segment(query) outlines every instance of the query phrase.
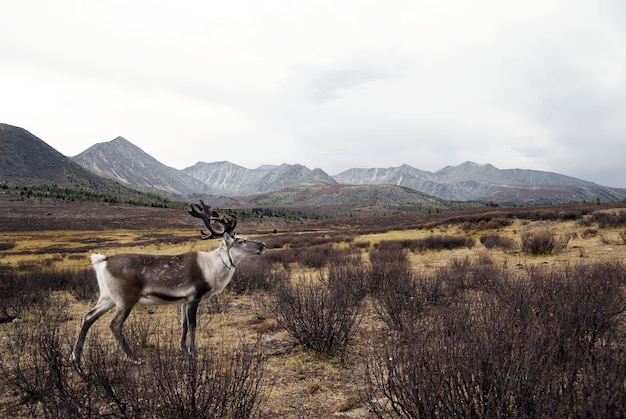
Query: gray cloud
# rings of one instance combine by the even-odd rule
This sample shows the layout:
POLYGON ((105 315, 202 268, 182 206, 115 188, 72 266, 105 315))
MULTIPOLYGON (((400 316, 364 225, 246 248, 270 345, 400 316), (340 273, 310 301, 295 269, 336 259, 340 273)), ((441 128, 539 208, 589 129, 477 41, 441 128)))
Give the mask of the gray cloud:
POLYGON ((0 30, 1 121, 25 127, 65 154, 74 155, 95 143, 122 135, 166 164, 180 168, 202 161, 228 160, 251 168, 262 164, 301 163, 335 174, 351 167, 392 166, 404 163, 431 171, 470 160, 503 168, 519 167, 558 172, 611 186, 626 187, 626 171, 622 169, 626 129, 622 119, 626 109, 626 6, 617 1, 437 2, 317 2, 184 2, 165 4, 144 1, 95 3, 62 1, 3 4, 3 24, 0 30))

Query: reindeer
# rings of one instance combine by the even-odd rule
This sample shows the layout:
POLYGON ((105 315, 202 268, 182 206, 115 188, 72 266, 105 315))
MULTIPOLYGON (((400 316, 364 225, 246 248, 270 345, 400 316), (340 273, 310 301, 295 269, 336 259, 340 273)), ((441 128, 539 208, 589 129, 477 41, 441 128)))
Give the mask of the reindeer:
POLYGON ((91 260, 97 276, 100 296, 96 305, 83 317, 79 334, 70 358, 79 365, 85 338, 89 329, 97 320, 114 307, 116 311, 110 325, 111 330, 125 356, 132 362, 139 364, 143 361, 133 355, 122 331, 122 326, 135 305, 151 305, 182 304, 181 311, 182 335, 180 344, 182 350, 193 356, 196 354, 195 335, 197 310, 202 299, 209 298, 222 292, 232 278, 237 264, 246 257, 253 254, 262 254, 266 247, 265 243, 245 240, 236 236, 234 232, 238 219, 233 215, 221 216, 200 200, 202 207, 192 204, 189 214, 202 219, 212 234, 200 233, 200 238, 205 240, 217 237, 224 237, 220 247, 210 252, 188 252, 176 255, 162 255, 125 253, 108 256, 93 253, 91 260))

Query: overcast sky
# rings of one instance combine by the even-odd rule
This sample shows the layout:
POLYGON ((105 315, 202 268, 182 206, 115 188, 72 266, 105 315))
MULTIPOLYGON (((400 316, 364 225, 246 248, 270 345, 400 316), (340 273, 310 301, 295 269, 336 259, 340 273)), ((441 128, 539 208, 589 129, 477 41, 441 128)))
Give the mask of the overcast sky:
POLYGON ((501 169, 520 168, 557 172, 610 186, 626 187, 626 4, 623 0, 427 1, 322 1, 128 1, 20 1, 0 0, 0 122, 22 126, 67 156, 74 156, 96 143, 123 136, 166 165, 181 169, 199 162, 229 161, 252 169, 264 164, 299 163, 312 169, 318 167, 332 176, 352 167, 390 167, 406 164, 429 172, 467 161, 492 164, 501 169))

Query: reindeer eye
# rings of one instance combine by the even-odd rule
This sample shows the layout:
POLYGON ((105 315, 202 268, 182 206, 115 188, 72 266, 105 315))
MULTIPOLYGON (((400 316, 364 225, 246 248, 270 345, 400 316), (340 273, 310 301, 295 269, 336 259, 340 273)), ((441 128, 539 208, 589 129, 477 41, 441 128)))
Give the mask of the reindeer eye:
POLYGON ((241 246, 242 245, 246 242, 245 241, 240 239, 237 241, 237 244, 241 246))

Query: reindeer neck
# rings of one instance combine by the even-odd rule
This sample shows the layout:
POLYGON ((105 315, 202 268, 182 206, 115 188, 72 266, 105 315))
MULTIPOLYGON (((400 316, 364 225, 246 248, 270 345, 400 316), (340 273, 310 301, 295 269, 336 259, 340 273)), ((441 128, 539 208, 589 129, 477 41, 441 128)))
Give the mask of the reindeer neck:
POLYGON ((235 263, 230 252, 228 248, 224 249, 223 247, 221 250, 224 250, 227 255, 227 258, 225 258, 221 251, 219 254, 219 256, 222 262, 226 267, 229 271, 230 270, 235 268, 235 263))

